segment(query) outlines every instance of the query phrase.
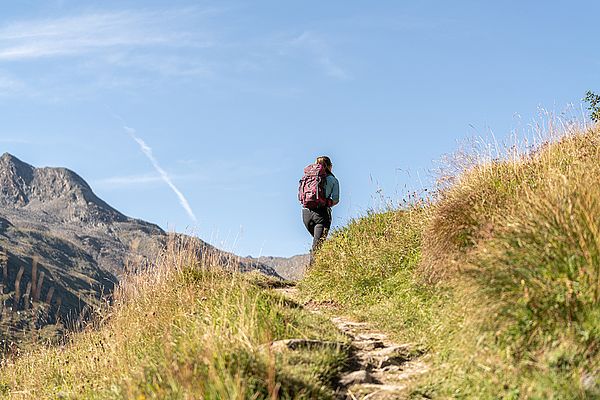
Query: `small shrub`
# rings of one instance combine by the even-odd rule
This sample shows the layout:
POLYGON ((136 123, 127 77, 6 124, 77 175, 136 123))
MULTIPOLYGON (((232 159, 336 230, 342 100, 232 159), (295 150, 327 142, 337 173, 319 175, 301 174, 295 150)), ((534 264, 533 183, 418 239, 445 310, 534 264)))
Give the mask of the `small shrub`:
POLYGON ((597 94, 589 90, 583 100, 588 103, 588 109, 590 112, 590 119, 594 122, 600 122, 600 95, 597 94))

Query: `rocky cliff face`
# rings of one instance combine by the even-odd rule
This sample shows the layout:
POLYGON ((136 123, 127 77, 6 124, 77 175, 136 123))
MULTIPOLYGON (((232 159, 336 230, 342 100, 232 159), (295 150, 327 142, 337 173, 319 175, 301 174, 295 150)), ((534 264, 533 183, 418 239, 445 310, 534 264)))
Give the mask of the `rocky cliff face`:
MULTIPOLYGON (((58 320, 77 319, 84 309, 101 301, 102 295, 111 292, 121 273, 129 266, 136 266, 147 260, 152 261, 167 243, 168 235, 155 224, 127 217, 96 196, 88 184, 74 172, 64 168, 36 168, 7 153, 0 157, 0 267, 2 306, 0 326, 9 321, 14 330, 14 314, 31 312, 38 306, 44 309, 44 321, 33 322, 38 325, 58 320)), ((278 275, 270 266, 239 259, 223 252, 223 259, 242 271, 257 269, 269 275, 278 275)), ((222 252, 196 238, 200 251, 222 252)))
POLYGON ((65 168, 34 168, 6 152, 0 159, 0 205, 4 208, 16 210, 21 210, 45 216, 43 222, 50 221, 65 223, 75 223, 98 226, 116 222, 124 222, 129 219, 97 197, 87 183, 75 173, 65 168))
POLYGON ((126 217, 96 196, 88 184, 77 174, 65 168, 36 168, 7 153, 0 157, 0 214, 12 228, 9 232, 18 231, 28 239, 36 238, 47 243, 54 241, 74 245, 96 262, 98 267, 112 274, 119 274, 122 270, 132 247, 135 247, 135 255, 150 256, 160 248, 167 236, 159 226, 147 222, 126 217))

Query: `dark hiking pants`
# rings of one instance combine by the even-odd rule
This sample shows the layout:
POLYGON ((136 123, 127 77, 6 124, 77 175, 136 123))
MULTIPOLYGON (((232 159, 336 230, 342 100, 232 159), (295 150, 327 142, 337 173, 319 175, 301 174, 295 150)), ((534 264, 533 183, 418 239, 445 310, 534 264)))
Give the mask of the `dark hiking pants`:
POLYGON ((311 254, 311 265, 315 253, 327 236, 331 225, 331 209, 326 207, 322 207, 324 208, 312 209, 303 208, 302 210, 303 222, 309 232, 313 237, 313 242, 311 254))

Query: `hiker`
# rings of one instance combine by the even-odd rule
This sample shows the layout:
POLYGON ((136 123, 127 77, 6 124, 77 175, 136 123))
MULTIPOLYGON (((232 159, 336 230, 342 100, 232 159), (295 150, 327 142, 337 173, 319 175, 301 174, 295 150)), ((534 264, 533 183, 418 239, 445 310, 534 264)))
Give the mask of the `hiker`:
POLYGON ((332 220, 331 208, 339 203, 339 182, 332 172, 332 163, 329 157, 325 156, 321 156, 316 159, 315 164, 308 165, 304 170, 304 177, 300 180, 299 195, 299 199, 303 206, 302 215, 304 224, 309 232, 313 237, 313 241, 311 255, 311 265, 315 253, 326 238, 330 229, 332 220))

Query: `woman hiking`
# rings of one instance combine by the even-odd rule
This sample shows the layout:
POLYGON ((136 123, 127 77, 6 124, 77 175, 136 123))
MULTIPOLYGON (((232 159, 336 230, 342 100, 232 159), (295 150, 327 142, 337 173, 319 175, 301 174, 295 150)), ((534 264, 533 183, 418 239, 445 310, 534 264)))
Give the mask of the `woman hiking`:
POLYGON ((304 170, 304 175, 300 182, 299 195, 299 199, 303 206, 302 215, 304 224, 309 232, 313 237, 313 241, 311 255, 311 265, 315 253, 326 238, 330 229, 332 220, 331 208, 339 203, 339 182, 332 172, 333 165, 329 157, 325 156, 321 156, 316 159, 315 164, 307 166, 304 170))

